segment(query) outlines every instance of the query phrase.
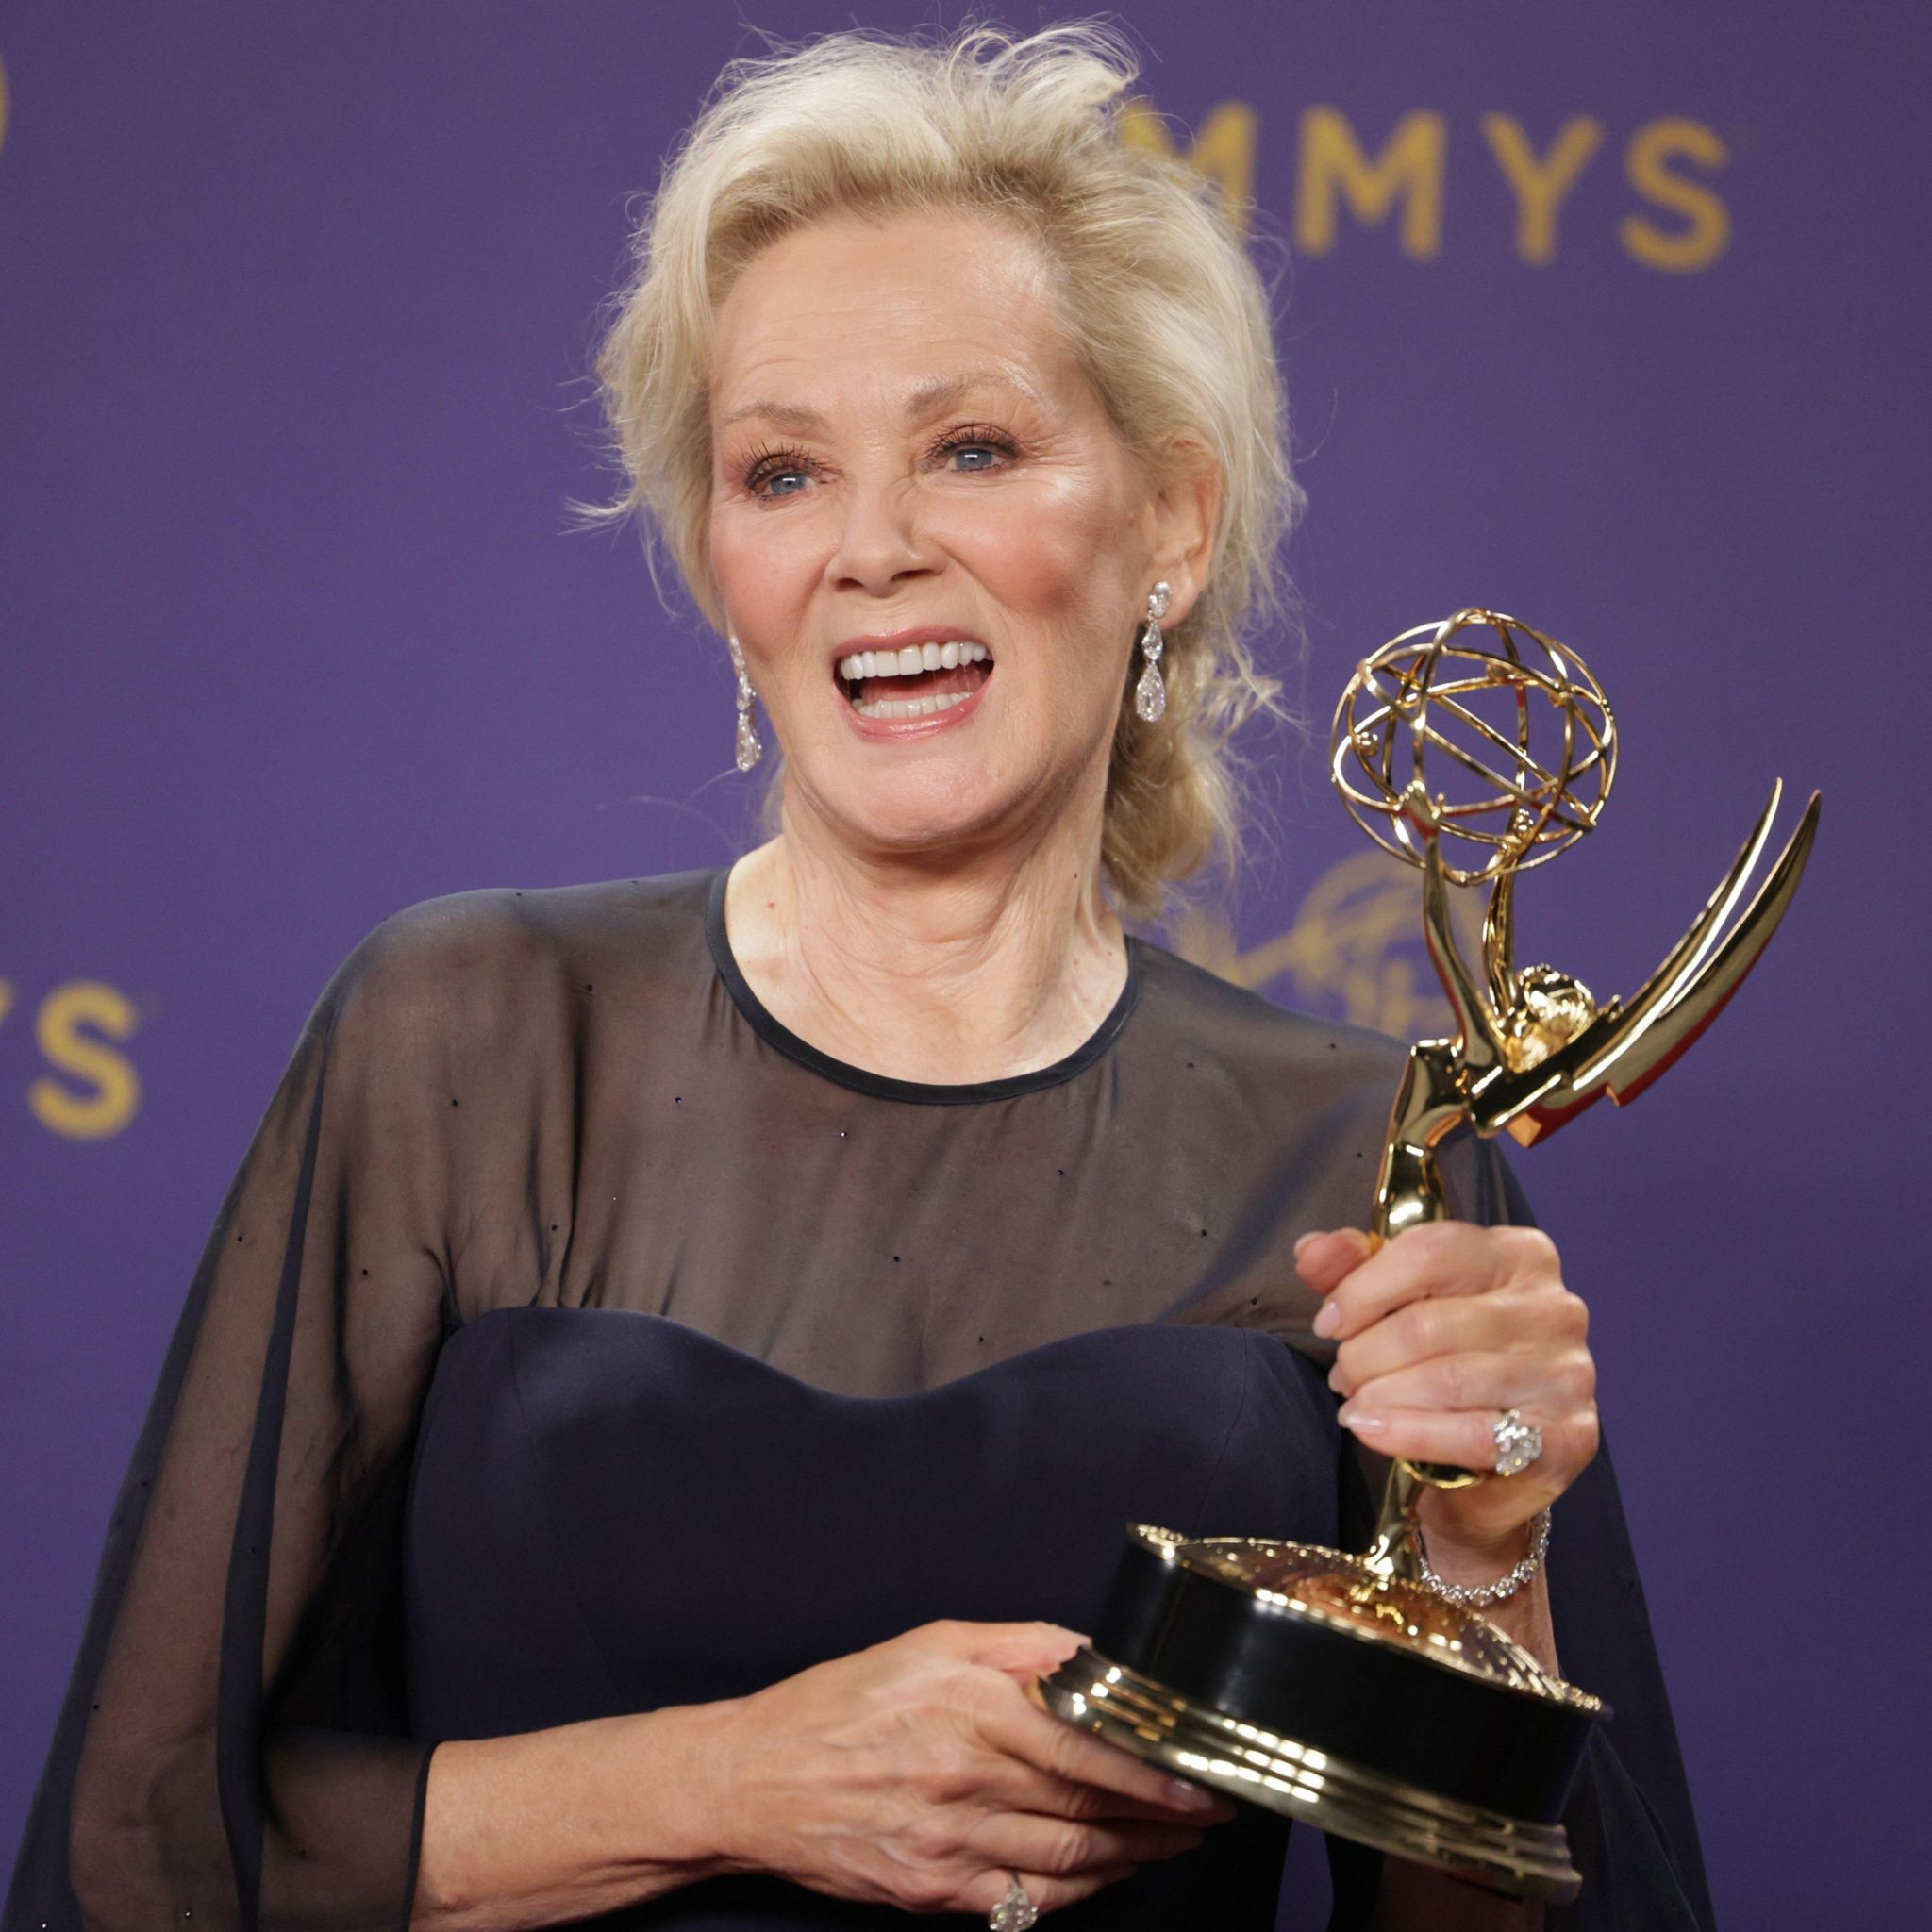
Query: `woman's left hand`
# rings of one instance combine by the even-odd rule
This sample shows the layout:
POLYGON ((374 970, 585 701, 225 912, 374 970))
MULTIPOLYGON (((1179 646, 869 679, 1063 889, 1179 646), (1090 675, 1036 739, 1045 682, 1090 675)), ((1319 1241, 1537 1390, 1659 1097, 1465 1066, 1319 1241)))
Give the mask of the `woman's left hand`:
POLYGON ((1542 1454, 1516 1476, 1425 1494, 1423 1522, 1436 1568, 1506 1568, 1521 1555, 1524 1524, 1568 1488, 1596 1454, 1599 1439, 1594 1363, 1587 1344, 1588 1308, 1563 1283, 1557 1248, 1540 1229, 1444 1222, 1411 1227, 1376 1250, 1358 1229, 1317 1233, 1296 1244, 1296 1272, 1325 1301, 1313 1324, 1316 1333, 1341 1343, 1329 1383, 1344 1399, 1339 1419, 1378 1454, 1492 1471, 1497 1455, 1492 1427, 1511 1408, 1542 1430, 1542 1454))

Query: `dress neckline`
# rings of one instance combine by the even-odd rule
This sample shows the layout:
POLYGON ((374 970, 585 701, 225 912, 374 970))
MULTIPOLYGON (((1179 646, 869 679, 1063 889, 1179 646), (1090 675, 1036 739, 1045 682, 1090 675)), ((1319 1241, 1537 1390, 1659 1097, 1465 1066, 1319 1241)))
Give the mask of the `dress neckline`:
POLYGON ((459 1337, 506 1320, 518 1326, 553 1325, 560 1334, 572 1328, 604 1331, 608 1340, 592 1346, 602 1359, 620 1336, 645 1336, 663 1341, 667 1345, 718 1357, 743 1374, 776 1380, 802 1395, 829 1405, 875 1410, 928 1405, 938 1398, 958 1398, 1016 1375, 1050 1372, 1079 1356, 1127 1349, 1153 1349, 1164 1373, 1172 1374, 1176 1338, 1188 1338, 1180 1346, 1230 1353, 1258 1346, 1263 1353, 1293 1345, 1269 1329, 1218 1324, 1194 1324, 1159 1318, 1112 1324, 1054 1336, 939 1382, 885 1393, 854 1393, 824 1386, 689 1322, 653 1309, 609 1305, 522 1302, 497 1305, 467 1319, 443 1343, 447 1352, 459 1337))
POLYGON ((824 1078, 870 1096, 917 1104, 951 1106, 1004 1101, 1063 1084, 1087 1071, 1108 1052, 1138 1004, 1141 981, 1142 942, 1130 934, 1126 938, 1127 970, 1124 983, 1112 1008, 1089 1038, 1071 1053, 1045 1067, 989 1081, 951 1084, 912 1081, 881 1074, 840 1059, 810 1044, 779 1022, 754 993, 731 949, 724 913, 730 866, 714 871, 706 904, 706 932, 714 964, 737 1009, 763 1042, 824 1078))

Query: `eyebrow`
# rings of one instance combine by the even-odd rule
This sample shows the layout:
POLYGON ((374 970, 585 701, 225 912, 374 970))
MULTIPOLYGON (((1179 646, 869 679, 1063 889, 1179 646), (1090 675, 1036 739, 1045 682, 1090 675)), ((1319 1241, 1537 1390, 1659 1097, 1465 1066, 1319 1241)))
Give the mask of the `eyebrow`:
MULTIPOLYGON (((1011 374, 993 370, 979 370, 952 375, 929 377, 913 388, 908 394, 904 412, 908 422, 943 411, 974 387, 997 387, 1010 389, 1036 402, 1041 400, 1032 387, 1011 374)), ((732 410, 720 424, 721 430, 749 418, 759 418, 797 434, 823 434, 827 425, 818 412, 803 406, 756 397, 732 410)))

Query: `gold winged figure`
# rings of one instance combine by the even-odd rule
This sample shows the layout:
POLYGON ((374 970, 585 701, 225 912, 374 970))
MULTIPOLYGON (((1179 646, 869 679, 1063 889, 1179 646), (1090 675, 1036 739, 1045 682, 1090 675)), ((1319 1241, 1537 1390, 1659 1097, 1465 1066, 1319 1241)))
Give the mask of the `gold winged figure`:
MULTIPOLYGON (((1580 980, 1548 966, 1516 967, 1515 898, 1517 875, 1565 849, 1595 825, 1616 774, 1617 726, 1602 690, 1576 654, 1510 616, 1475 607, 1394 638, 1360 665, 1337 708, 1330 772, 1351 813, 1380 845, 1422 868, 1425 942, 1456 1019, 1455 1036, 1413 1045, 1394 1104, 1371 1219, 1378 1240, 1446 1214, 1435 1150, 1458 1127, 1533 1145, 1605 1096, 1626 1105, 1663 1074, 1714 1020, 1762 953, 1796 891, 1815 838, 1821 801, 1817 792, 1746 910, 1732 923, 1769 841, 1783 792, 1779 780, 1737 859, 1693 924, 1634 998, 1598 1003, 1580 980), (1480 972, 1463 956, 1450 915, 1450 887, 1489 883, 1480 972), (1431 763, 1474 787, 1457 798, 1429 784, 1431 763), (1474 863, 1458 867, 1444 848, 1474 847, 1474 863)), ((1417 1481, 1454 1486, 1478 1477, 1447 1465, 1398 1463, 1370 1562, 1407 1576, 1420 1574, 1411 1524, 1417 1481)))

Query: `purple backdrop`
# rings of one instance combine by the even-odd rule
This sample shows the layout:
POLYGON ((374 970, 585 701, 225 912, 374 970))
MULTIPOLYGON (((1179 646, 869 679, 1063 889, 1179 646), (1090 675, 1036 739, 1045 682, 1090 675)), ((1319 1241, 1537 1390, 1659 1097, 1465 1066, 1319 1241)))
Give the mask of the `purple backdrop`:
MULTIPOLYGON (((1574 644, 1606 679, 1626 732, 1618 795, 1596 840, 1524 888, 1526 944, 1605 990, 1630 990, 1703 902, 1775 775, 1827 792, 1822 844, 1786 931, 1715 1033, 1627 1120, 1604 1110, 1520 1166, 1594 1312, 1604 1395, 1723 1910, 1733 1927, 1907 1924, 1924 1888, 1892 1848, 1916 1840, 1919 1740, 1901 1725, 1901 1687, 1923 1677, 1918 1537, 1894 1491, 1926 1359, 1922 1262, 1907 1229, 1924 1061, 1908 1002, 1928 927, 1921 863, 1881 797, 1906 781, 1926 491, 1927 15, 1904 0, 1838 10, 1787 0, 1580 8, 1478 0, 1128 6, 1153 101, 1205 162, 1249 166, 1263 225, 1289 242, 1281 331, 1311 508, 1290 557, 1308 606, 1307 708, 1324 715, 1357 657, 1398 629, 1474 600, 1500 604, 1574 644)), ((0 1857, 9 1858, 72 1654, 110 1501, 202 1241, 312 999, 356 940, 405 903, 469 886, 560 883, 715 862, 746 841, 722 653, 656 608, 634 543, 566 533, 565 501, 601 489, 589 364, 596 303, 619 274, 626 210, 727 57, 756 48, 736 9, 434 4, 168 8, 17 0, 0 22, 8 116, 0 143, 0 518, 6 674, 0 1093, 11 1264, 0 1305, 0 1857)), ((1261 742, 1269 807, 1233 931, 1187 941, 1282 999, 1399 1022, 1417 962, 1392 888, 1341 868, 1367 848, 1328 795, 1319 752, 1284 736, 1261 742)), ((743 14, 778 33, 917 24, 929 8, 745 0, 743 14)))

